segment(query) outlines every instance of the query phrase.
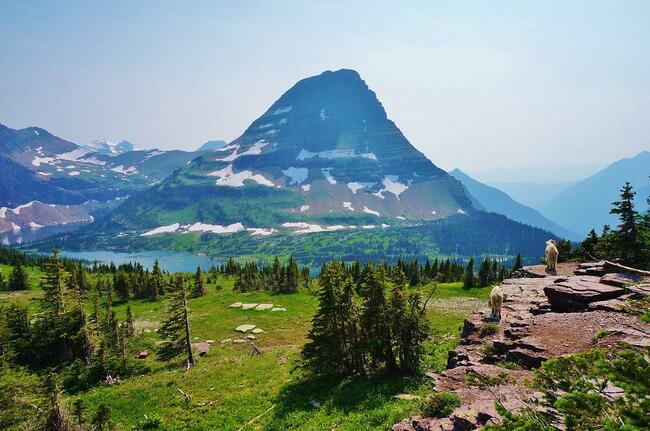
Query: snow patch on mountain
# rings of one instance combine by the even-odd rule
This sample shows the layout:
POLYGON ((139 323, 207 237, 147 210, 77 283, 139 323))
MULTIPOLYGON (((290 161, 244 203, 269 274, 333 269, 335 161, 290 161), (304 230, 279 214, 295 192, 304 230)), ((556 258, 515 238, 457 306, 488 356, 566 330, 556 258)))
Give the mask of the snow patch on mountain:
POLYGON ((65 153, 59 154, 55 157, 61 160, 71 161, 75 162, 80 160, 81 159, 85 156, 90 154, 90 152, 82 148, 78 148, 76 149, 65 153))
POLYGON ((282 171, 286 176, 290 177, 290 185, 294 184, 299 185, 303 183, 307 179, 308 173, 308 168, 302 168, 290 167, 282 171))
POLYGON ((348 201, 344 201, 343 204, 343 208, 344 208, 350 211, 355 211, 354 207, 353 207, 351 202, 348 201))
POLYGON ((290 112, 293 108, 293 106, 289 106, 281 108, 275 110, 272 114, 273 115, 277 115, 286 113, 290 112))
POLYGON ((371 187, 375 185, 377 183, 373 182, 351 182, 347 183, 348 188, 355 194, 359 190, 367 187, 371 187))
POLYGON ((385 193, 388 192, 394 194, 399 200, 399 195, 405 191, 409 188, 409 186, 398 181, 399 177, 392 175, 388 175, 382 180, 383 188, 377 192, 373 194, 381 198, 381 199, 385 199, 385 193))
POLYGON ((251 232, 252 237, 253 236, 258 235, 263 236, 267 236, 277 232, 277 229, 271 228, 247 228, 246 231, 251 232))
POLYGON ((234 173, 232 163, 223 169, 209 173, 206 175, 217 177, 216 184, 220 186, 240 187, 244 187, 244 181, 249 180, 265 186, 273 187, 275 185, 261 174, 255 174, 249 170, 245 170, 240 172, 234 173))
POLYGON ((136 174, 139 172, 138 171, 137 167, 133 166, 126 168, 122 165, 118 166, 110 169, 110 170, 121 174, 130 175, 136 174))
POLYGON ((331 170, 333 168, 322 168, 321 171, 323 175, 328 182, 333 185, 337 183, 333 176, 332 177, 331 170))
POLYGON ((364 206, 363 212, 377 216, 380 216, 380 213, 377 211, 370 209, 366 206, 364 206))
POLYGON ((312 152, 302 148, 297 156, 297 160, 303 161, 307 159, 319 157, 325 159, 354 158, 364 158, 373 160, 377 160, 376 154, 372 153, 357 153, 352 149, 338 149, 326 150, 318 152, 312 152))

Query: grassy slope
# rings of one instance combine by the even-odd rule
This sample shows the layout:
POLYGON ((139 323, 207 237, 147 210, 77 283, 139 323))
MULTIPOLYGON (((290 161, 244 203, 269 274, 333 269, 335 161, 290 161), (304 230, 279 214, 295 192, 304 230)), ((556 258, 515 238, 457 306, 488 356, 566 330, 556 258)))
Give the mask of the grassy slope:
MULTIPOLYGON (((244 429, 284 429, 319 430, 323 429, 354 430, 386 429, 394 422, 417 412, 418 400, 399 400, 392 396, 399 393, 425 394, 430 391, 430 383, 424 376, 411 379, 393 378, 379 375, 366 379, 348 379, 340 381, 329 379, 305 379, 300 372, 292 372, 318 302, 308 290, 291 295, 271 295, 264 293, 232 293, 232 280, 221 279, 222 291, 208 285, 209 295, 190 301, 193 335, 198 342, 210 339, 217 341, 208 356, 200 357, 197 365, 186 373, 179 364, 161 364, 151 356, 144 361, 152 368, 148 374, 131 378, 116 386, 101 386, 79 395, 89 405, 91 413, 101 400, 109 405, 118 430, 128 430, 146 415, 162 416, 167 429, 220 430, 237 430, 257 415, 264 414, 244 429), (238 338, 234 328, 243 323, 252 323, 265 330, 255 342, 265 351, 261 356, 249 356, 247 344, 226 343, 221 346, 220 340, 238 338), (232 310, 228 305, 237 302, 267 302, 287 307, 286 312, 232 310), (189 404, 184 401, 177 388, 188 393, 193 398, 189 404)), ((490 288, 465 290, 458 283, 441 285, 430 305, 428 314, 433 326, 434 340, 428 344, 425 368, 443 369, 448 349, 456 345, 462 321, 471 311, 484 304, 490 288)), ((152 354, 158 338, 154 331, 164 315, 165 301, 132 301, 138 335, 132 341, 132 352, 146 348, 152 354)), ((22 302, 40 295, 38 289, 24 293, 0 294, 0 304, 16 301, 22 302)), ((126 304, 118 304, 115 308, 120 319, 124 318, 126 304)), ((37 271, 30 270, 35 289, 37 271)), ((66 395, 64 402, 69 403, 74 398, 66 395)))

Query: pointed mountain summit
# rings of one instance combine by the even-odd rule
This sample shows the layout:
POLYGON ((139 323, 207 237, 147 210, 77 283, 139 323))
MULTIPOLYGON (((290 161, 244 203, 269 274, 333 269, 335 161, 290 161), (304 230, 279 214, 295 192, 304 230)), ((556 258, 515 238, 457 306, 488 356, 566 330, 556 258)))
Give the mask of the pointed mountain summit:
POLYGON ((237 223, 252 229, 274 229, 309 222, 315 230, 328 229, 327 224, 342 227, 399 223, 404 220, 434 220, 457 214, 464 214, 473 208, 461 184, 435 165, 413 147, 387 115, 377 97, 354 70, 338 70, 301 80, 285 93, 238 138, 223 147, 204 154, 151 190, 130 200, 117 211, 112 219, 123 228, 150 229, 165 226, 178 226, 161 232, 177 231, 187 224, 204 223, 226 226, 237 223), (141 217, 143 213, 156 216, 141 217))

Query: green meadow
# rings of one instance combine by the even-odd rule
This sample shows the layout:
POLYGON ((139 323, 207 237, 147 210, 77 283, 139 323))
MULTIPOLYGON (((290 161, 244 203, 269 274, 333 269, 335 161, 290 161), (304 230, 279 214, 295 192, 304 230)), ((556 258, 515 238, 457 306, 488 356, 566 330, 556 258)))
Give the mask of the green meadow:
MULTIPOLYGON (((181 430, 288 430, 384 430, 405 417, 419 413, 419 400, 415 397, 395 397, 400 394, 423 395, 431 392, 431 380, 423 374, 428 370, 441 371, 445 367, 448 350, 456 346, 464 318, 477 308, 485 306, 490 288, 463 289, 461 283, 439 284, 426 309, 431 322, 432 336, 427 343, 425 360, 420 374, 412 379, 381 374, 345 379, 310 377, 297 368, 300 350, 305 341, 317 303, 313 290, 303 289, 294 294, 276 295, 262 292, 246 293, 233 292, 233 278, 220 277, 215 284, 207 284, 208 295, 189 301, 193 342, 214 341, 209 352, 198 358, 197 364, 187 372, 180 362, 164 363, 155 360, 156 345, 160 340, 155 331, 165 316, 166 300, 162 298, 156 301, 134 300, 130 302, 135 319, 136 335, 129 340, 129 355, 145 350, 150 354, 142 362, 147 371, 112 385, 102 384, 82 393, 63 395, 63 404, 69 412, 75 399, 83 399, 88 419, 101 401, 110 407, 112 420, 116 430, 148 429, 181 430), (251 354, 251 345, 234 329, 241 324, 253 324, 264 331, 251 340, 263 353, 257 355, 251 354), (245 310, 228 307, 234 302, 267 303, 286 308, 284 312, 245 310), (144 428, 145 419, 161 420, 157 428, 144 428), (187 401, 180 391, 190 396, 187 401)), ((33 310, 41 293, 38 286, 42 272, 29 267, 31 290, 22 292, 0 292, 0 306, 15 302, 30 304, 33 310)), ((34 376, 14 370, 4 370, 1 388, 16 387, 24 388, 25 403, 35 401, 39 395, 29 391, 34 376)), ((126 315, 126 302, 112 305, 121 321, 126 315)), ((0 269, 6 278, 10 269, 3 265, 0 269)), ((433 287, 429 285, 421 288, 427 293, 433 287)))

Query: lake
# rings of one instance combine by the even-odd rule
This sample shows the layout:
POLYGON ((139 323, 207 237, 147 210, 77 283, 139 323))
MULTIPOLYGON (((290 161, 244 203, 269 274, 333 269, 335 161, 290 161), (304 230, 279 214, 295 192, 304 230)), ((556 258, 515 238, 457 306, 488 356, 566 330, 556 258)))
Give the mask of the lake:
POLYGON ((76 259, 83 259, 89 261, 97 261, 109 264, 112 262, 116 265, 131 262, 138 262, 146 268, 152 269, 156 259, 158 259, 161 269, 170 272, 194 272, 199 265, 204 272, 208 270, 213 266, 217 266, 222 263, 205 255, 200 255, 184 252, 164 251, 160 250, 136 252, 94 251, 67 251, 63 250, 59 253, 65 257, 76 259))

